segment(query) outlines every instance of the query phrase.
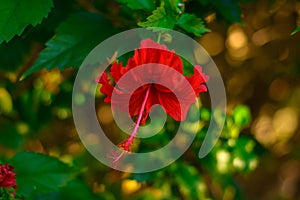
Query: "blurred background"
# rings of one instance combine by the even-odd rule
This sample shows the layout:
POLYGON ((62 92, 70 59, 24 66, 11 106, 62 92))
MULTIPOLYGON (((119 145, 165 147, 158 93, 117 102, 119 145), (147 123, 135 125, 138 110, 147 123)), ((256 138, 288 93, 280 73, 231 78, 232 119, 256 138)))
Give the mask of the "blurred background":
POLYGON ((221 72, 225 82, 229 109, 240 103, 247 105, 250 109, 253 117, 248 132, 267 150, 260 156, 258 168, 240 182, 249 199, 300 199, 299 168, 299 108, 300 103, 299 94, 299 35, 289 35, 295 27, 296 20, 295 16, 299 15, 299 2, 285 1, 276 1, 271 7, 268 1, 259 1, 255 3, 243 5, 243 25, 234 24, 227 26, 216 21, 209 22, 208 26, 212 31, 198 40, 214 59, 221 72))
MULTIPOLYGON (((78 11, 95 12, 108 20, 120 31, 136 27, 137 22, 144 21, 152 12, 131 11, 129 6, 119 2, 99 0, 68 0, 63 2, 56 0, 49 16, 38 27, 27 27, 21 36, 15 36, 11 41, 2 43, 0 48, 0 159, 2 163, 9 162, 17 153, 25 151, 42 153, 58 159, 76 170, 76 176, 62 187, 32 192, 21 186, 21 196, 26 194, 29 199, 148 199, 259 199, 265 200, 284 199, 300 199, 300 130, 299 123, 300 105, 300 33, 291 34, 300 22, 300 2, 295 0, 226 1, 218 0, 218 4, 205 1, 182 1, 185 5, 185 12, 191 12, 202 18, 210 32, 194 37, 212 57, 221 72, 226 88, 228 107, 228 115, 222 136, 211 153, 202 160, 197 157, 211 114, 209 107, 201 106, 201 129, 197 135, 197 139, 183 157, 168 167, 158 171, 142 174, 131 174, 116 171, 103 165, 89 154, 79 139, 73 122, 71 106, 73 84, 77 69, 70 66, 62 70, 55 69, 47 70, 43 69, 23 79, 22 75, 34 64, 45 44, 55 33, 55 28, 73 12, 78 11)), ((125 138, 114 122, 110 105, 103 103, 103 95, 98 92, 96 96, 96 107, 99 121, 108 136, 117 144, 125 138)), ((162 132, 148 140, 134 142, 139 150, 150 150, 166 144, 173 137, 172 133, 178 125, 170 118, 162 132)), ((76 101, 84 101, 84 97, 78 95, 76 101)), ((207 100, 208 95, 203 95, 203 103, 207 100)), ((29 164, 32 160, 23 160, 29 164)))

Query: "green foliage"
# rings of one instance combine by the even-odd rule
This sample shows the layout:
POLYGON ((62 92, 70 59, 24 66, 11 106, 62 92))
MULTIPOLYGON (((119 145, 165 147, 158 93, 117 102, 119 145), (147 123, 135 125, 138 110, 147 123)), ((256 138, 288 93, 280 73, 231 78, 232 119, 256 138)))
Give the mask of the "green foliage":
POLYGON ((150 11, 154 10, 155 6, 155 0, 116 0, 119 2, 125 4, 130 8, 134 10, 138 10, 140 9, 148 11, 150 11))
POLYGON ((80 12, 72 15, 58 27, 56 31, 56 35, 49 40, 46 44, 46 48, 41 52, 39 57, 34 64, 24 75, 25 77, 35 72, 44 68, 48 69, 58 68, 62 70, 69 67, 79 67, 82 61, 93 48, 103 40, 107 37, 115 32, 111 26, 111 24, 96 13, 80 12))
MULTIPOLYGON (((231 139, 226 142, 220 142, 216 145, 211 153, 207 159, 208 163, 204 164, 211 172, 217 176, 228 176, 235 173, 240 172, 246 173, 252 171, 257 167, 258 163, 258 154, 256 150, 257 146, 256 142, 253 139, 243 136, 236 139, 231 139)), ((226 181, 222 184, 231 184, 226 181)))
MULTIPOLYGON (((200 161, 201 168, 203 168, 208 171, 214 184, 218 184, 222 192, 220 197, 227 198, 228 194, 231 199, 243 199, 243 197, 239 187, 236 183, 234 177, 236 173, 246 174, 256 169, 259 161, 259 146, 257 142, 251 138, 243 135, 244 129, 250 121, 251 118, 249 110, 246 106, 238 106, 233 109, 233 113, 226 116, 226 121, 221 136, 212 150, 207 156, 200 161)), ((207 116, 202 118, 203 121, 209 119, 210 114, 209 110, 201 108, 201 116, 207 116)), ((200 141, 205 136, 207 129, 205 126, 197 137, 200 141)), ((195 144, 195 153, 198 153, 200 145, 195 144)), ((213 112, 214 118, 218 118, 218 112, 213 112)))
POLYGON ((207 121, 209 121, 211 117, 211 111, 207 108, 204 107, 200 109, 200 120, 207 121))
POLYGON ((299 26, 290 34, 293 35, 300 31, 300 26, 299 26))
POLYGON ((251 120, 251 116, 250 109, 246 106, 245 106, 241 105, 243 106, 238 106, 234 108, 233 113, 233 118, 235 125, 236 125, 242 128, 249 124, 251 120))
POLYGON ((165 9, 171 12, 171 11, 175 13, 175 14, 179 14, 183 12, 184 12, 184 4, 182 0, 162 0, 161 3, 162 1, 165 5, 165 9), (180 5, 182 6, 179 6, 180 5))
POLYGON ((162 5, 155 10, 154 10, 152 15, 147 18, 147 21, 138 23, 139 26, 144 27, 158 27, 162 28, 173 29, 174 26, 176 22, 176 16, 175 16, 168 11, 165 10, 164 4, 160 4, 162 5))
POLYGON ((10 40, 16 35, 20 35, 29 24, 35 26, 41 22, 43 18, 47 16, 51 9, 53 5, 52 0, 30 0, 26 1, 20 0, 1 0, 0 3, 0 44, 4 41, 8 42, 10 40))
MULTIPOLYGON (((231 115, 227 115, 226 118, 225 123, 225 127, 223 128, 222 137, 226 138, 227 139, 237 139, 239 136, 242 130, 248 126, 246 125, 249 125, 251 121, 251 115, 250 110, 247 106, 241 105, 239 105, 233 109, 233 113, 231 115)), ((214 117, 217 122, 220 117, 221 117, 218 112, 214 112, 214 117)))
POLYGON ((202 19, 197 17, 193 14, 183 13, 181 12, 184 12, 184 6, 179 7, 178 5, 185 5, 179 1, 171 1, 167 0, 160 4, 162 5, 155 10, 154 10, 152 15, 147 18, 147 21, 143 22, 139 22, 138 25, 142 27, 158 27, 170 29, 173 29, 175 25, 177 25, 186 31, 190 33, 192 33, 197 36, 200 36, 207 32, 211 31, 207 28, 206 28, 202 19))
POLYGON ((251 171, 256 168, 258 160, 258 158, 257 154, 254 150, 255 146, 256 148, 256 144, 252 139, 245 137, 239 137, 236 141, 235 147, 232 150, 232 162, 233 168, 234 168, 238 171, 247 172, 251 171))
POLYGON ((176 183, 178 186, 181 193, 183 197, 183 199, 205 199, 205 194, 206 190, 205 185, 200 174, 198 173, 197 169, 193 166, 185 163, 177 162, 176 161, 176 165, 172 165, 171 168, 171 172, 176 175, 174 178, 176 183))
POLYGON ((205 27, 204 23, 202 20, 202 19, 196 17, 195 15, 191 14, 183 13, 185 14, 182 14, 176 24, 180 26, 182 28, 188 32, 192 33, 197 36, 200 36, 207 32, 211 32, 210 31, 209 29, 205 27))
POLYGON ((100 200, 104 198, 100 198, 93 194, 91 190, 88 186, 87 184, 80 180, 76 180, 78 179, 68 182, 68 184, 61 188, 60 189, 59 191, 48 193, 40 195, 35 195, 37 196, 33 199, 40 200, 46 200, 44 199, 51 200, 67 200, 65 199, 80 200, 84 199, 93 200, 100 200))
POLYGON ((56 158, 43 154, 28 152, 22 152, 13 157, 9 162, 15 167, 17 175, 18 173, 17 180, 18 190, 18 194, 22 195, 28 198, 32 195, 35 194, 35 195, 57 190, 68 183, 73 178, 75 174, 73 170, 67 165, 63 163, 56 158))

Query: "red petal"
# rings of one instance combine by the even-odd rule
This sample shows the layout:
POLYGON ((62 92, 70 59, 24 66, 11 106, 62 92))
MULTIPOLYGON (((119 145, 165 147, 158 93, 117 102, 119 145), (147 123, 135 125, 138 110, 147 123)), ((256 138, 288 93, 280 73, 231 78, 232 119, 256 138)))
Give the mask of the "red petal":
POLYGON ((147 90, 146 90, 141 87, 135 91, 132 95, 129 102, 129 106, 130 116, 137 116, 139 113, 141 109, 142 104, 145 97, 145 95, 147 90))
POLYGON ((207 91, 207 87, 203 84, 209 80, 209 77, 202 72, 202 68, 199 66, 195 66, 194 69, 194 75, 193 73, 190 77, 186 77, 189 82, 194 90, 196 95, 199 96, 200 91, 201 92, 205 92, 207 91))
POLYGON ((141 47, 138 49, 134 51, 134 56, 128 60, 128 63, 126 69, 128 70, 132 68, 136 67, 140 65, 153 63, 165 65, 174 69, 181 73, 183 73, 183 65, 181 60, 179 56, 175 54, 173 50, 172 51, 168 50, 166 46, 164 45, 159 44, 150 39, 146 39, 146 40, 141 41, 141 47))
POLYGON ((118 64, 117 62, 114 62, 112 65, 110 74, 113 76, 115 82, 116 82, 120 79, 122 75, 126 73, 127 69, 126 71, 126 68, 122 67, 122 63, 118 64))
POLYGON ((11 171, 15 168, 7 164, 5 165, 1 165, 0 163, 0 187, 11 187, 16 189, 17 188, 15 175, 17 174, 11 171))
POLYGON ((162 106, 167 114, 171 116, 174 120, 178 121, 182 121, 182 117, 183 115, 181 113, 181 108, 179 103, 176 97, 173 93, 159 93, 158 96, 159 101, 162 106))
POLYGON ((196 102, 195 97, 200 95, 198 93, 208 91, 204 83, 210 78, 202 72, 202 68, 199 66, 195 66, 194 70, 194 74, 186 78, 195 92, 195 94, 186 89, 186 86, 180 81, 176 80, 169 75, 168 68, 172 68, 183 74, 183 64, 180 57, 173 52, 175 51, 169 51, 166 46, 157 43, 150 39, 142 40, 140 49, 135 50, 133 57, 129 59, 126 68, 116 62, 111 66, 111 74, 118 85, 119 86, 114 88, 118 96, 112 103, 111 98, 114 87, 109 82, 107 74, 103 73, 98 81, 103 85, 100 90, 102 93, 107 95, 105 102, 113 104, 113 107, 120 107, 120 111, 125 111, 128 109, 125 101, 128 100, 130 93, 133 93, 130 98, 129 103, 129 112, 130 116, 137 116, 141 111, 142 104, 148 87, 152 87, 150 91, 143 114, 141 124, 144 124, 148 116, 151 107, 156 104, 161 104, 167 113, 176 120, 179 121, 185 120, 190 105, 196 102), (133 92, 135 85, 139 85, 144 82, 141 80, 159 80, 159 78, 163 79, 167 78, 170 83, 169 85, 175 85, 171 90, 163 86, 155 84, 153 85, 145 85, 133 92), (153 71, 153 67, 146 68, 141 74, 133 74, 129 70, 144 64, 161 64, 165 66, 156 68, 153 71), (130 79, 123 84, 119 82, 120 79, 126 72, 130 73, 130 79), (173 91, 177 93, 182 103, 181 107, 175 95, 171 92, 173 91))
POLYGON ((149 113, 150 108, 154 105, 157 104, 159 104, 155 90, 155 88, 151 85, 147 85, 147 87, 141 87, 133 93, 132 97, 131 95, 129 110, 130 108, 130 116, 135 116, 139 115, 143 101, 145 97, 148 87, 152 87, 150 89, 150 92, 147 100, 146 103, 141 122, 141 124, 143 124, 145 123, 149 113))
POLYGON ((160 103, 163 107, 164 108, 166 113, 171 116, 174 120, 179 121, 184 121, 186 118, 187 113, 189 109, 190 105, 196 102, 196 96, 188 90, 185 88, 183 84, 180 84, 176 89, 176 90, 171 93, 167 93, 161 92, 158 93, 158 98, 160 103), (180 98, 180 103, 178 100, 176 95, 178 95, 178 98, 180 98))
POLYGON ((98 81, 98 83, 102 84, 100 91, 102 93, 107 95, 107 97, 103 100, 107 103, 110 103, 111 102, 111 98, 114 87, 109 83, 109 80, 107 74, 103 72, 100 77, 98 81))

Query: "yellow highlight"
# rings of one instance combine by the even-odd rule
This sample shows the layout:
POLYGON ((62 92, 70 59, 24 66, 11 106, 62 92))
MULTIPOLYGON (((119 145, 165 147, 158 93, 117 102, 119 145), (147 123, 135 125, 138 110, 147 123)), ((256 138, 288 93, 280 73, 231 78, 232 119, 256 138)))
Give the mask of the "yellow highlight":
POLYGON ((219 150, 216 154, 217 164, 217 168, 220 173, 224 173, 228 172, 229 169, 228 168, 231 157, 229 152, 224 150, 219 150))
POLYGON ((140 183, 135 180, 124 180, 122 183, 122 192, 127 195, 131 194, 135 192, 141 188, 141 183, 140 183))
POLYGON ((293 135, 296 130, 298 126, 298 113, 293 109, 289 107, 288 107, 281 109, 276 112, 273 121, 273 127, 277 135, 277 139, 283 139, 281 140, 289 139, 293 135))
POLYGON ((3 113, 5 113, 6 114, 11 112, 13 108, 13 104, 11 95, 9 93, 6 89, 2 88, 0 88, 0 114, 3 113))
POLYGON ((246 34, 244 33, 242 29, 234 29, 229 35, 227 39, 227 42, 228 48, 236 49, 240 49, 246 46, 248 41, 246 34))
POLYGON ((58 69, 53 69, 55 70, 46 71, 42 71, 42 73, 40 77, 42 82, 45 89, 55 94, 59 92, 59 84, 63 81, 63 77, 58 69))
POLYGON ((230 27, 228 31, 228 36, 226 42, 226 46, 228 51, 229 57, 230 58, 227 57, 228 60, 232 59, 236 61, 242 61, 247 59, 248 58, 251 51, 250 52, 250 47, 248 42, 248 38, 243 28, 238 25, 235 24, 230 27))
POLYGON ((203 47, 211 56, 215 56, 221 53, 224 49, 224 39, 222 35, 220 33, 216 32, 211 32, 206 34, 200 38, 199 42, 203 47))
POLYGON ((29 127, 26 123, 20 122, 16 124, 16 128, 17 130, 20 135, 25 135, 29 132, 30 128, 29 127))
POLYGON ((238 169, 243 170, 246 166, 246 164, 241 158, 237 157, 235 158, 234 158, 233 162, 233 166, 238 169))

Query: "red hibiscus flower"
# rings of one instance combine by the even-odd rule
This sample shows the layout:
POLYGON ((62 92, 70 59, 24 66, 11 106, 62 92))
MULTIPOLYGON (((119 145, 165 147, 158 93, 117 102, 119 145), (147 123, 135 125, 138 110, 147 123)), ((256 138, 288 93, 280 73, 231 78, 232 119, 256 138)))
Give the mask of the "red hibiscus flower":
MULTIPOLYGON (((133 57, 129 59, 127 64, 125 67, 120 63, 116 62, 112 64, 110 75, 114 78, 115 85, 111 84, 106 73, 102 73, 98 81, 102 85, 100 92, 107 95, 104 101, 111 104, 120 108, 121 111, 129 111, 130 117, 137 117, 135 127, 130 137, 119 145, 123 149, 130 152, 130 146, 136 134, 140 124, 145 124, 151 107, 156 104, 160 104, 168 115, 170 115, 175 121, 184 121, 190 105, 196 102, 195 97, 198 97, 200 92, 206 92, 208 88, 203 84, 210 78, 203 73, 200 66, 194 66, 194 73, 189 77, 183 76, 183 64, 179 56, 172 51, 168 50, 166 46, 156 43, 150 39, 146 39, 141 42, 140 48, 135 50, 133 57), (183 78, 189 83, 194 92, 192 95, 183 83, 185 82, 179 79, 183 78), (160 80, 164 80, 167 84, 173 88, 166 87, 156 83, 160 80), (124 82, 120 81, 119 80, 129 73, 131 78, 124 82), (144 66, 139 73, 131 72, 141 66, 144 66), (118 98, 112 102, 113 91, 117 94, 118 98), (178 94, 183 100, 184 104, 180 104, 177 98, 178 94), (128 101, 129 98, 129 108, 127 108, 126 100, 128 101), (147 84, 143 84, 145 80, 149 82, 147 84), (180 73, 180 77, 175 75, 180 73), (136 88, 137 85, 141 87, 136 88)), ((120 155, 113 153, 114 164, 120 159, 124 152, 120 155)))
POLYGON ((15 189, 17 188, 15 175, 17 174, 13 172, 13 167, 7 164, 5 165, 1 165, 0 163, 0 187, 6 188, 10 188, 11 187, 15 189))

